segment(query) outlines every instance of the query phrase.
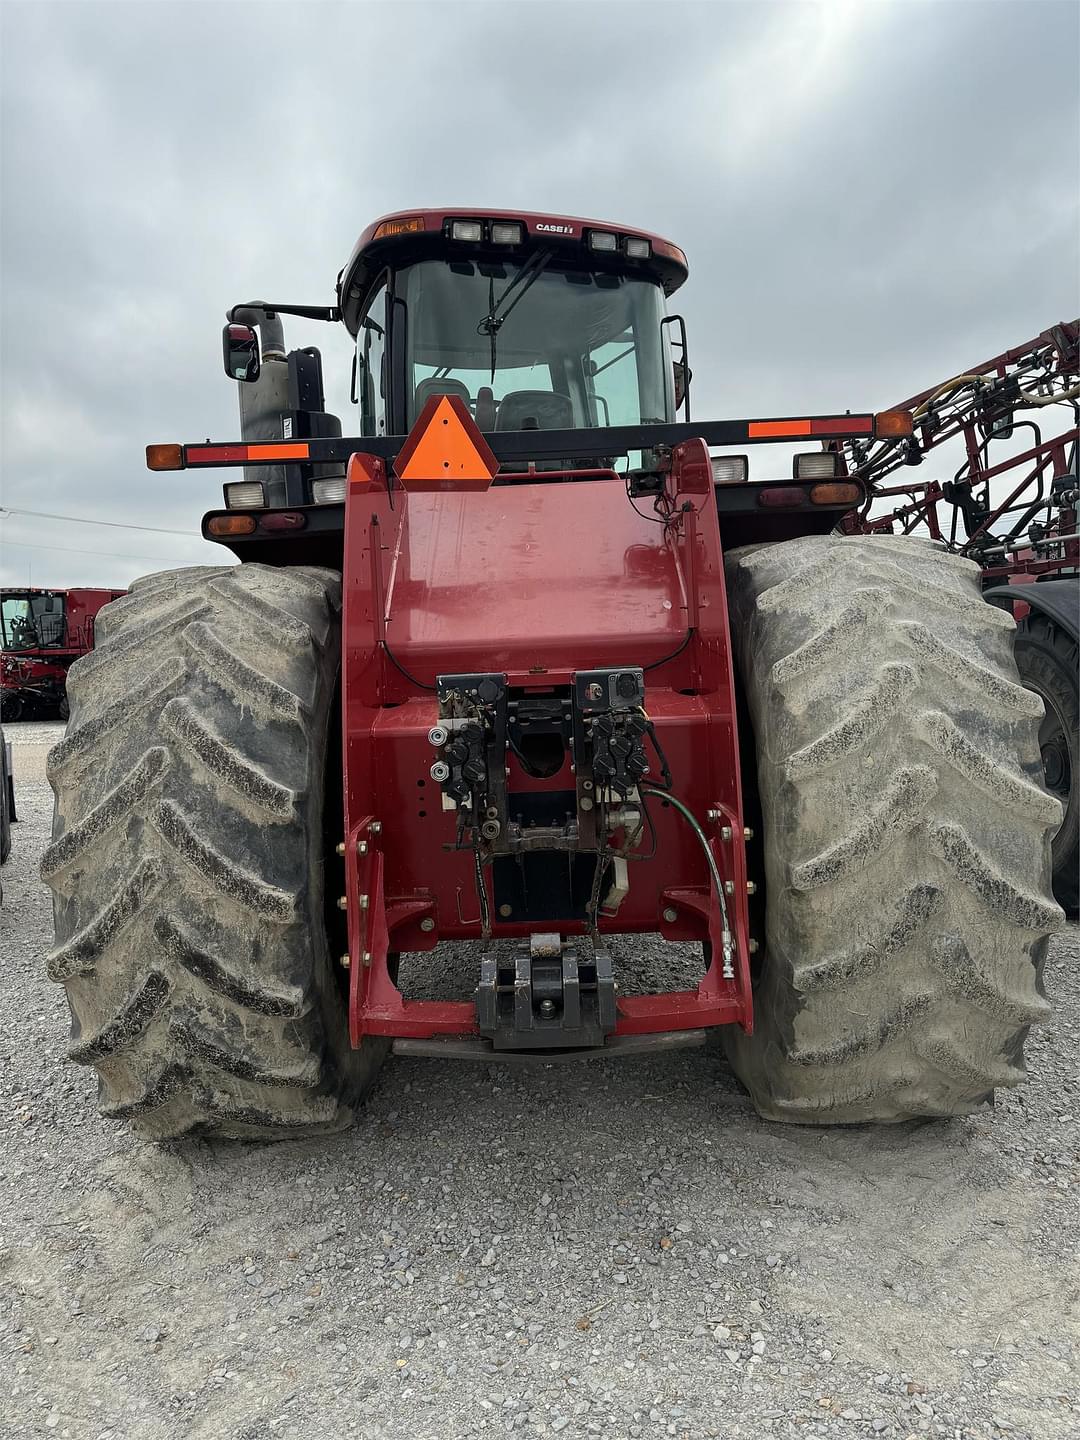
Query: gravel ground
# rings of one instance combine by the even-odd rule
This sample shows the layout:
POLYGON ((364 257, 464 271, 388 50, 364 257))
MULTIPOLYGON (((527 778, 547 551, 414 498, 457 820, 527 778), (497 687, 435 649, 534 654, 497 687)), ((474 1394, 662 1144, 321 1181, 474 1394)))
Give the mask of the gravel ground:
MULTIPOLYGON (((528 1071, 392 1060, 358 1126, 344 1137, 266 1147, 186 1143, 158 1149, 97 1118, 91 1074, 64 1061, 68 1017, 62 994, 42 973, 52 918, 37 868, 52 811, 42 763, 59 725, 11 725, 21 817, 4 881, 0 1016, 0 1435, 112 1439, 174 1437, 384 1437, 424 1440, 480 1435, 761 1437, 1077 1437, 1080 1433, 1080 1224, 1080 945, 1075 927, 1056 943, 1046 980, 1056 1017, 1029 1042, 1030 1083, 975 1118, 885 1130, 802 1130, 763 1123, 712 1052, 528 1071)), ((659 967, 661 947, 635 945, 641 975, 659 967)))

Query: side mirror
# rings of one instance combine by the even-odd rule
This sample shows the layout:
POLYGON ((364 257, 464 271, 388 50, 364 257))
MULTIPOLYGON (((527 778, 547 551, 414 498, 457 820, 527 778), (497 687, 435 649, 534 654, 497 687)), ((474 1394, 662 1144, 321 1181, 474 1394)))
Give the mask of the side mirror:
POLYGON ((686 398, 690 376, 689 368, 684 361, 673 361, 675 404, 676 411, 682 407, 686 398))
POLYGON ((223 330, 223 358, 225 372, 229 378, 246 384, 258 380, 261 368, 258 336, 254 328, 243 324, 227 323, 223 330))

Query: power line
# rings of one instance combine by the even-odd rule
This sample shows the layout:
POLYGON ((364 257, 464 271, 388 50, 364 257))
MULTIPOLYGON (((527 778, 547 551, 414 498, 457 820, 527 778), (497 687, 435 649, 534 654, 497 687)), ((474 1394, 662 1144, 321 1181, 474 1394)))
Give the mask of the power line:
POLYGON ((84 524, 91 524, 110 527, 169 534, 190 536, 191 532, 187 530, 171 529, 109 521, 34 511, 5 506, 0 506, 0 514, 26 516, 84 524))
POLYGON ((130 552, 110 552, 88 549, 84 547, 67 547, 52 545, 38 545, 12 541, 5 539, 0 546, 0 551, 6 548, 25 548, 53 552, 74 553, 86 556, 91 555, 98 555, 106 557, 169 562, 172 557, 159 555, 149 555, 130 552))

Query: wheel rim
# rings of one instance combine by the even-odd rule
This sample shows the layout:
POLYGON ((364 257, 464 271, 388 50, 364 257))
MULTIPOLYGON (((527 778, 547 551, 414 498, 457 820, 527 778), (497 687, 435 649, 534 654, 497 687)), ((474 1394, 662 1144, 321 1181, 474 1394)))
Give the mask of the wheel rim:
MULTIPOLYGON (((1045 713, 1039 729, 1039 743, 1043 767, 1045 788, 1061 801, 1063 808, 1067 807, 1070 798, 1072 785, 1072 767, 1066 722, 1054 698, 1043 689, 1027 681, 1028 687, 1036 692, 1044 702, 1045 713)), ((1060 825, 1055 829, 1054 834, 1060 829, 1060 825)))

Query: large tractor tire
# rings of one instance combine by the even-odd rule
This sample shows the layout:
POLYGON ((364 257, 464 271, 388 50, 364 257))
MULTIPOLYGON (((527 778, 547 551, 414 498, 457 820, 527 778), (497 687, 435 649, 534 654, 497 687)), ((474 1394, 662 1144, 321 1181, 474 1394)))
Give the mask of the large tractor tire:
POLYGON ((1016 628, 1015 651, 1019 672, 1024 684, 1038 693, 1046 706, 1039 733, 1046 787, 1061 800, 1064 816, 1052 842, 1053 892, 1065 910, 1074 916, 1080 906, 1080 791, 1077 784, 1080 773, 1080 650, 1066 630, 1044 614, 1029 612, 1016 628))
POLYGON ((755 738, 766 882, 764 952, 755 979, 755 1033, 723 1032, 729 1058, 764 1118, 805 1123, 891 1122, 967 1113, 1024 1077, 1022 1050, 1028 1027, 1049 1013, 1039 979, 1048 936, 1063 920, 1050 892, 1050 836, 1060 821, 1060 803, 1043 790, 1038 735, 1043 703, 1020 684, 1012 652, 1013 618, 981 600, 978 567, 912 538, 823 536, 734 552, 728 561, 733 633, 755 738))
POLYGON ((340 578, 334 571, 247 566, 180 570, 147 576, 97 617, 97 646, 68 673, 72 715, 66 735, 49 756, 49 776, 56 795, 53 836, 41 866, 53 891, 57 943, 47 960, 48 975, 65 986, 73 1019, 71 1059, 97 1068, 101 1111, 159 1139, 196 1131, 225 1136, 293 1136, 342 1127, 373 1081, 389 1046, 382 1040, 349 1049, 346 999, 329 938, 335 912, 324 897, 325 874, 342 826, 339 746, 334 742, 336 681, 340 662, 340 578))

